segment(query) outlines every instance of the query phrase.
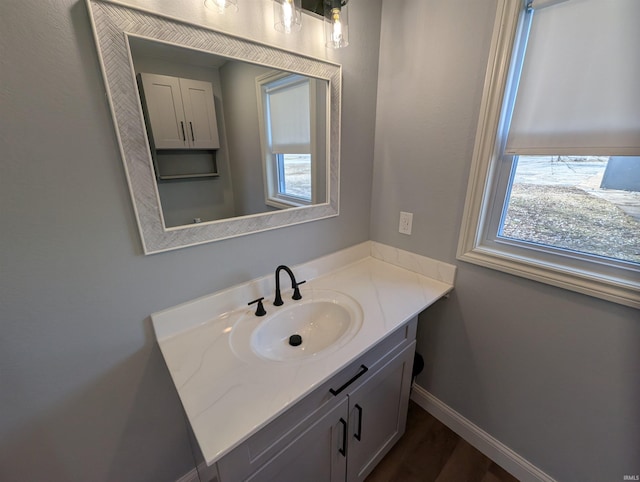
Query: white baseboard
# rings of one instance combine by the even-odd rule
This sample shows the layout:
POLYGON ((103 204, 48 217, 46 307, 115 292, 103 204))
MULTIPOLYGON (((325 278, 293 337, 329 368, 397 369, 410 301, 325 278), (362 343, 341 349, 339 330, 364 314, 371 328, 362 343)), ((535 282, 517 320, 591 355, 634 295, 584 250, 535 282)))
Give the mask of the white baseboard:
POLYGON ((522 482, 556 482, 555 480, 486 432, 477 426, 427 391, 414 383, 412 392, 411 399, 477 449, 522 482))
POLYGON ((178 479, 176 482, 200 482, 199 476, 196 468, 193 468, 193 469, 178 479))

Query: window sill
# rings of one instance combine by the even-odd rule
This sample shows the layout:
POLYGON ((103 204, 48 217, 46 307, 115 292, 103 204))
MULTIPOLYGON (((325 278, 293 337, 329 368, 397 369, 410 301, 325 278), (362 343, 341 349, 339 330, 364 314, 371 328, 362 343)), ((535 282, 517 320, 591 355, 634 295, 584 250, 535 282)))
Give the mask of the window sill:
POLYGON ((623 278, 570 267, 565 265, 547 261, 543 261, 526 256, 509 253, 485 246, 477 246, 470 250, 458 254, 458 259, 467 262, 573 291, 635 308, 640 309, 640 283, 631 281, 623 278))
POLYGON ((298 201, 290 199, 278 198, 272 197, 274 198, 269 198, 265 200, 265 204, 272 207, 280 209, 284 209, 300 207, 304 207, 312 205, 311 203, 303 201, 298 201))

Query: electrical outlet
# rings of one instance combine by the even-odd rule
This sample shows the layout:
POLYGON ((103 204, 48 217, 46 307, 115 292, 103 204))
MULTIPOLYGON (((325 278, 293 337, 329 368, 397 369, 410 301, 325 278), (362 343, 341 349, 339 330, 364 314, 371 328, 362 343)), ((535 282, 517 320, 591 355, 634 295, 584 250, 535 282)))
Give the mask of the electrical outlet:
POLYGON ((412 227, 412 223, 413 213, 404 212, 400 212, 399 231, 401 234, 411 235, 412 227))

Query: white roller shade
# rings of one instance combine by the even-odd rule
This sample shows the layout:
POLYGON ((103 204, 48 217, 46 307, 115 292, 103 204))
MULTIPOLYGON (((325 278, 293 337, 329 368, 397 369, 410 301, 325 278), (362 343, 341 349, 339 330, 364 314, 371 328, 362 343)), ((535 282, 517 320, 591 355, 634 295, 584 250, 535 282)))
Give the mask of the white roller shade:
POLYGON ((299 82, 277 87, 268 91, 268 98, 269 120, 271 132, 271 152, 281 154, 311 154, 310 106, 309 81, 306 79, 299 82))
POLYGON ((510 154, 631 155, 640 155, 640 0, 571 0, 558 3, 537 0, 539 8, 534 11, 531 29, 507 144, 506 152, 510 154))

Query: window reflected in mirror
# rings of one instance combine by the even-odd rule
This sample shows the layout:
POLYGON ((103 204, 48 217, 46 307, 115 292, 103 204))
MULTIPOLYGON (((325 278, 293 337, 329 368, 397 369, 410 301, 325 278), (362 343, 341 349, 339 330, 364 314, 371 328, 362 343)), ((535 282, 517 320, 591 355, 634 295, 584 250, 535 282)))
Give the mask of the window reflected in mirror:
POLYGON ((274 71, 256 78, 256 90, 259 101, 258 105, 264 179, 265 183, 266 204, 277 208, 296 207, 308 205, 324 201, 326 195, 318 186, 318 179, 324 179, 326 171, 326 157, 321 147, 325 142, 325 126, 317 123, 318 104, 324 108, 326 104, 326 89, 318 88, 322 84, 311 78, 279 71, 274 71))

